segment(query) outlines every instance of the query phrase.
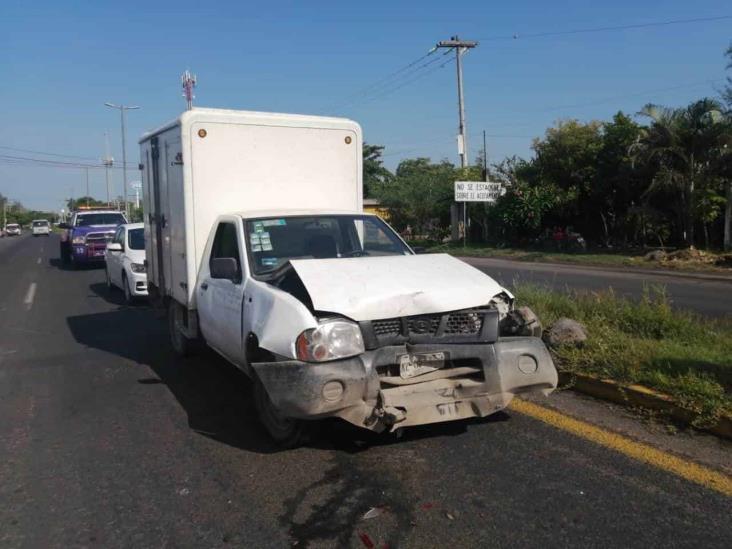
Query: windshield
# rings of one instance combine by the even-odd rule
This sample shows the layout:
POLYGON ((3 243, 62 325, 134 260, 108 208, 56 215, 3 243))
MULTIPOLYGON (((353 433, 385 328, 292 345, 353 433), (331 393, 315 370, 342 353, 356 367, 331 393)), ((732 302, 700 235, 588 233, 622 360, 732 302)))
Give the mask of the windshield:
POLYGON ((77 216, 76 222, 76 226, 83 227, 83 226, 104 225, 118 225, 126 223, 124 216, 120 213, 96 213, 92 214, 86 214, 77 216))
POLYGON ((135 229, 128 230, 128 245, 130 249, 135 250, 144 250, 145 247, 144 242, 144 228, 139 228, 135 229))
POLYGON ((324 216, 299 216, 246 220, 245 230, 251 266, 254 274, 259 275, 277 270, 292 259, 337 258, 372 256, 411 255, 411 251, 391 229, 379 217, 367 215, 328 215, 324 216))
POLYGON ((44 221, 42 220, 40 221, 33 221, 33 227, 45 227, 49 225, 48 221, 44 221))
POLYGON ((7 227, 9 229, 15 229, 19 228, 19 225, 17 224, 8 224, 7 227))

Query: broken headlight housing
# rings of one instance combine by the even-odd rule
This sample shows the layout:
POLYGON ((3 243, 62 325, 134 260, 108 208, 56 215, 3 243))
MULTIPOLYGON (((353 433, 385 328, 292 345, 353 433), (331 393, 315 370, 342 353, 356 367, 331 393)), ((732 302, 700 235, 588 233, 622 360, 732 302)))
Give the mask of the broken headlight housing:
POLYGON ((321 362, 350 357, 363 353, 365 349, 360 327, 355 323, 342 320, 330 320, 322 323, 316 328, 306 330, 299 335, 296 341, 296 353, 299 360, 310 362, 321 362))

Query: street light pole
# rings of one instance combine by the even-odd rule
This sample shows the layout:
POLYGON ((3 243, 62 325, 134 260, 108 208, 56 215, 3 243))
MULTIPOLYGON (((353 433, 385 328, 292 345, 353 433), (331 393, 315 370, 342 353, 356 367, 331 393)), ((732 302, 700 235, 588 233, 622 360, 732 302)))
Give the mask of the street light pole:
POLYGON ((141 108, 137 106, 116 105, 105 101, 105 105, 111 108, 120 109, 121 124, 123 164, 123 186, 125 210, 127 217, 129 218, 128 190, 127 173, 126 146, 126 121, 125 112, 128 110, 135 110, 141 108))

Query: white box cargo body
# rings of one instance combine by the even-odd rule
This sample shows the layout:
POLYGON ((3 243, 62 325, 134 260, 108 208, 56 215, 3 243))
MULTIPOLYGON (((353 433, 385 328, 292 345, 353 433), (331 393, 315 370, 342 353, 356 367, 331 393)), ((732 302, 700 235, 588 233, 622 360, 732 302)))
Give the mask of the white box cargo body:
POLYGON ((149 284, 152 295, 168 296, 191 309, 195 308, 195 282, 208 235, 218 215, 235 211, 303 209, 362 212, 362 135, 360 126, 354 121, 336 118, 212 109, 194 108, 167 125, 146 134, 140 139, 145 220, 145 233, 149 284))

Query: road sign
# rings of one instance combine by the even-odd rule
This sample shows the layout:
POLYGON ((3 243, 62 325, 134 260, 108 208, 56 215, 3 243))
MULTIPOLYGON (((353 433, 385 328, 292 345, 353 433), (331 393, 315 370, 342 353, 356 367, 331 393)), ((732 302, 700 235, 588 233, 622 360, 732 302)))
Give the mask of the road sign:
POLYGON ((480 182, 462 181, 456 181, 454 189, 454 200, 457 202, 494 202, 500 196, 505 193, 504 187, 499 183, 478 181, 480 182))

